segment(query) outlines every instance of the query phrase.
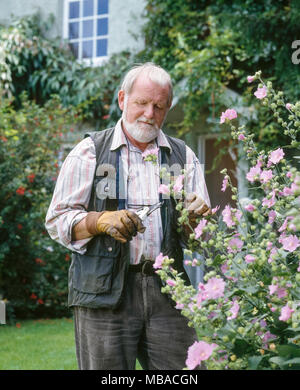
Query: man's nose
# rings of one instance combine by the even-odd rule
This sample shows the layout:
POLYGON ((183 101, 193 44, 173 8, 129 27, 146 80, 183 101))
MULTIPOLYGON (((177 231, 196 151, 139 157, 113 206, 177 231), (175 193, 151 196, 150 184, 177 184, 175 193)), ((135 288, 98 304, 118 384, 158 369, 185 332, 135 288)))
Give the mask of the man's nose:
POLYGON ((148 104, 146 108, 145 109, 144 116, 148 119, 152 119, 154 116, 154 108, 152 104, 148 104))

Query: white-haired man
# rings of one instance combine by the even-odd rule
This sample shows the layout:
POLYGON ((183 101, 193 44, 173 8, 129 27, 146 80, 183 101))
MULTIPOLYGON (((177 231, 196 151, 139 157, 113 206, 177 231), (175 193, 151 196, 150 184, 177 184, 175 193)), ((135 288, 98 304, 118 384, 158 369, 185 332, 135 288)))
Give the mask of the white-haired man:
POLYGON ((192 166, 187 181, 188 195, 186 201, 190 211, 191 221, 197 216, 210 213, 208 196, 200 164, 192 150, 182 141, 164 134, 161 129, 172 102, 172 85, 169 73, 151 62, 133 67, 126 75, 118 95, 119 108, 124 112, 115 127, 98 132, 91 133, 72 150, 63 163, 46 219, 46 227, 51 237, 73 252, 69 275, 69 306, 74 308, 76 350, 79 369, 134 369, 137 358, 144 369, 182 369, 185 365, 188 347, 196 340, 195 330, 187 326, 187 321, 176 308, 170 297, 161 293, 161 280, 152 267, 156 257, 161 253, 175 259, 174 268, 183 273, 189 282, 183 266, 183 257, 180 235, 177 231, 177 213, 172 199, 164 199, 162 209, 157 209, 142 222, 135 211, 143 206, 152 206, 163 199, 158 190, 161 183, 159 172, 160 166, 192 166), (154 149, 158 150, 158 165, 143 159, 143 152, 154 149))

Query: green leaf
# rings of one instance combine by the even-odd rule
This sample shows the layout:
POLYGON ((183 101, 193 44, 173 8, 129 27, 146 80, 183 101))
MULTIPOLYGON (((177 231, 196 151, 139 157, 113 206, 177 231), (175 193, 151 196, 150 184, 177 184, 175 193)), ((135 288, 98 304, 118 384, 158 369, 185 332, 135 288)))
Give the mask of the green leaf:
POLYGON ((300 357, 300 347, 295 345, 289 344, 285 345, 278 345, 276 348, 278 353, 280 357, 300 357))
POLYGON ((260 363, 264 356, 252 356, 248 358, 249 369, 252 370, 256 370, 258 367, 260 363))
POLYGON ((291 365, 295 364, 300 365, 300 357, 298 357, 285 361, 285 363, 283 364, 287 365, 291 365))
POLYGON ((277 356, 275 357, 273 357, 269 359, 269 362, 274 363, 280 367, 282 370, 285 362, 285 359, 281 357, 277 356))

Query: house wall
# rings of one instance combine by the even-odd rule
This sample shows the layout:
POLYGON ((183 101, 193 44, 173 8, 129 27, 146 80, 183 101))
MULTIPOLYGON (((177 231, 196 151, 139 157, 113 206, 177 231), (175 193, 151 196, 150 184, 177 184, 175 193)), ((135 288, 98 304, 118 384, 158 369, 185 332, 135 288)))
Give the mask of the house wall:
POLYGON ((41 16, 42 20, 46 20, 51 13, 55 16, 55 22, 53 27, 51 31, 49 31, 49 37, 53 37, 62 36, 63 18, 63 0, 10 0, 7 2, 2 0, 0 3, 0 23, 5 25, 9 25, 13 17, 20 17, 33 14, 39 12, 41 16))
MULTIPOLYGON (((144 45, 143 39, 141 38, 140 33, 143 22, 142 13, 145 6, 145 0, 109 0, 109 29, 108 56, 123 50, 138 51, 142 49, 144 45)), ((64 6, 64 0, 9 0, 8 2, 0 0, 0 24, 9 25, 12 16, 19 17, 39 12, 42 20, 46 20, 51 13, 55 16, 55 22, 48 35, 49 38, 60 37, 64 38, 64 27, 63 29, 65 7, 64 6)))

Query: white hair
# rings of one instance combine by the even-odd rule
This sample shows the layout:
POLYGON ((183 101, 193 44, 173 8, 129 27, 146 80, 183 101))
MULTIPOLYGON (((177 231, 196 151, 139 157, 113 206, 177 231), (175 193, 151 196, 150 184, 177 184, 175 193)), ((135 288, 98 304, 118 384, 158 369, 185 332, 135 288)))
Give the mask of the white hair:
POLYGON ((145 62, 147 63, 137 65, 130 69, 124 78, 122 83, 121 88, 127 95, 131 92, 134 83, 139 75, 143 74, 147 75, 150 80, 155 83, 163 87, 168 86, 169 88, 169 93, 168 102, 171 106, 173 95, 173 90, 171 78, 168 72, 158 65, 150 62, 145 62))

